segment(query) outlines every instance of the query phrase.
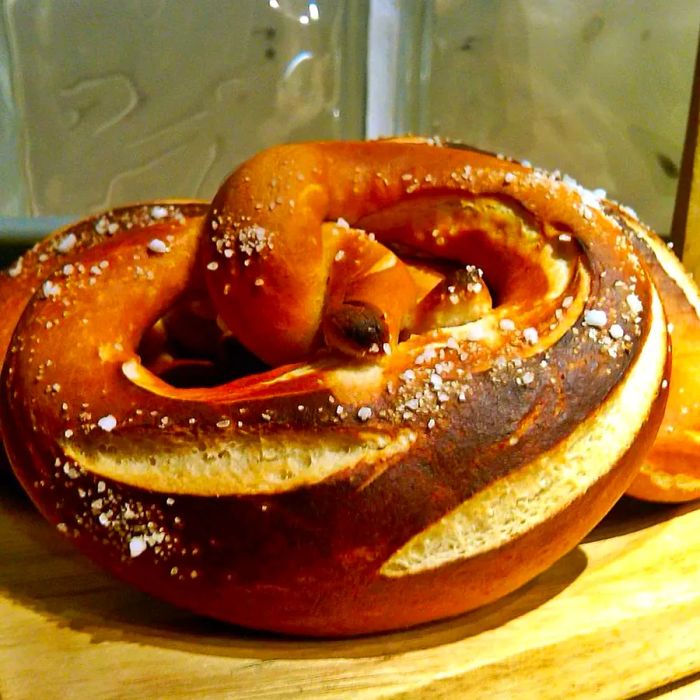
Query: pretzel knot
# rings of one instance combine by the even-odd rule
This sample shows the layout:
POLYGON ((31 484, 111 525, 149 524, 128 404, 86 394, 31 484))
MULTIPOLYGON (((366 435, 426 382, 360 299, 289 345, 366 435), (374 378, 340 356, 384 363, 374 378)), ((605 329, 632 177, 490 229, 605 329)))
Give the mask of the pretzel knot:
POLYGON ((696 315, 696 292, 652 233, 629 212, 564 178, 481 153, 422 141, 290 145, 267 150, 236 169, 210 203, 156 203, 88 219, 54 235, 1 281, 20 296, 38 287, 15 327, 4 366, 1 414, 4 440, 16 473, 47 518, 99 563, 146 591, 202 613, 248 626, 305 634, 341 635, 396 628, 456 614, 503 596, 540 572, 582 539, 630 485, 663 419, 669 374, 667 322, 653 274, 672 287, 670 309, 696 315))

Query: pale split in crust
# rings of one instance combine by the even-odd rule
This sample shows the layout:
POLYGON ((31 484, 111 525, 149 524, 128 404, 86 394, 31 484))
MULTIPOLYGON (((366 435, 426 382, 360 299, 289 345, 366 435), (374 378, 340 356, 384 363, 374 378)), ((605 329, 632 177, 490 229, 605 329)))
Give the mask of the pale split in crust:
POLYGON ((565 509, 611 469, 630 447, 637 433, 649 418, 649 409, 662 383, 666 355, 663 308, 655 292, 650 313, 652 319, 651 340, 643 349, 628 374, 613 391, 613 395, 595 411, 590 420, 581 425, 553 449, 543 454, 518 472, 492 484, 425 531, 416 536, 383 565, 381 572, 387 576, 401 576, 432 568, 495 549, 565 509))

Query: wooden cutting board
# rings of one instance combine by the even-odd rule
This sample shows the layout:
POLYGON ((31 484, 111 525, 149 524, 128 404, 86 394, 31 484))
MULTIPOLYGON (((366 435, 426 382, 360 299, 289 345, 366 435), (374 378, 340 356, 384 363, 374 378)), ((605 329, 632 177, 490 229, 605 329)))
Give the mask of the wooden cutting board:
POLYGON ((343 641, 298 640, 250 632, 192 616, 126 587, 101 572, 71 549, 36 513, 10 476, 0 476, 0 696, 5 700, 48 698, 199 698, 487 698, 628 698, 644 692, 643 697, 697 697, 700 685, 700 506, 660 507, 623 500, 587 541, 527 586, 499 602, 458 618, 403 632, 343 641), (666 684, 667 691, 648 692, 666 684))

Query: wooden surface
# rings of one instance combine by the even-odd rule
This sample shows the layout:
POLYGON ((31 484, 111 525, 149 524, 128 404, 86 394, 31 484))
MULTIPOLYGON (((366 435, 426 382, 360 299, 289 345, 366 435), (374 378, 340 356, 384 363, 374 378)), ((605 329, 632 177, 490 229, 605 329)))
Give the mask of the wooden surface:
POLYGON ((342 698, 554 698, 697 697, 700 692, 700 505, 670 508, 623 500, 586 542, 529 585, 496 604, 459 618, 399 633, 342 641, 295 640, 253 633, 192 616, 125 587, 86 562, 38 516, 10 477, 0 476, 0 696, 5 700, 44 698, 342 698))

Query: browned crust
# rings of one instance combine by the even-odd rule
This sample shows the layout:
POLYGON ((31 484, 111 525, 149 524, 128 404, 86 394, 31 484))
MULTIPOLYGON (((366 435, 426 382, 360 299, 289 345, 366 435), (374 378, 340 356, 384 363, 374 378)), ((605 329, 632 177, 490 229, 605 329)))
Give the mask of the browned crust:
MULTIPOLYGON (((284 373, 283 369, 209 390, 151 392, 128 381, 120 367, 132 356, 145 329, 186 289, 196 269, 200 233, 192 222, 169 227, 168 255, 148 255, 149 228, 80 253, 84 268, 108 261, 92 291, 86 275, 68 284, 58 271, 49 279, 63 287, 57 298, 34 297, 18 326, 3 372, 0 412, 8 453, 19 478, 44 515, 91 557, 124 579, 167 600, 219 618, 259 628, 306 634, 345 635, 410 625, 458 613, 498 598, 536 575, 572 547, 601 518, 627 486, 662 417, 664 394, 657 394, 648 419, 631 448, 606 476, 560 513, 497 550, 423 573, 388 579, 378 574, 383 563, 409 540, 494 481, 507 478, 585 421, 626 375, 649 335, 649 319, 629 314, 629 294, 648 310, 652 295, 651 286, 628 241, 601 211, 587 209, 577 190, 547 176, 483 155, 408 145, 353 145, 321 146, 352 173, 361 158, 392 163, 395 184, 405 168, 439 175, 423 189, 441 195, 459 191, 451 174, 469 164, 468 194, 519 200, 536 221, 553 221, 577 238, 592 282, 585 308, 624 324, 629 332, 612 354, 581 317, 548 349, 520 360, 521 340, 508 346, 505 363, 497 363, 467 343, 416 365, 414 358, 427 341, 421 338, 393 355, 386 375, 394 382, 409 367, 425 382, 440 361, 467 368, 475 357, 486 364, 466 377, 446 372, 442 381, 456 384, 431 425, 427 411, 407 422, 418 438, 399 459, 363 463, 314 484, 277 493, 210 496, 152 491, 101 477, 66 457, 65 440, 100 440, 99 417, 116 416, 116 433, 138 442, 161 432, 166 440, 189 436, 192 440, 239 431, 272 439, 300 433, 324 438, 331 430, 359 434, 360 429, 394 435, 406 425, 387 386, 359 403, 347 399, 340 414, 333 403, 332 361, 322 361, 306 374, 269 387, 262 381, 284 373), (118 338, 118 349, 106 359, 96 350, 118 338), (468 393, 469 401, 457 400, 458 392, 468 393), (148 274, 135 276, 135 265, 148 274)), ((387 192, 372 166, 366 170, 368 196, 347 216, 359 221, 405 195, 394 183, 387 192)), ((282 150, 271 159, 278 164, 294 152, 282 150)))
POLYGON ((700 457, 697 437, 700 433, 700 379, 696 370, 700 356, 700 320, 697 315, 700 298, 697 287, 665 242, 638 220, 631 211, 610 203, 610 211, 628 231, 638 253, 648 267, 649 273, 660 294, 668 322, 673 351, 673 359, 666 411, 657 438, 645 458, 640 471, 628 490, 628 494, 644 500, 659 502, 683 502, 700 498, 700 457), (659 259, 660 252, 665 256, 664 266, 659 259))

